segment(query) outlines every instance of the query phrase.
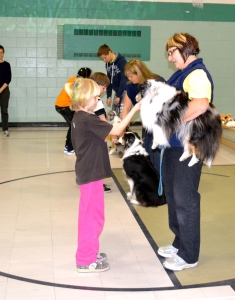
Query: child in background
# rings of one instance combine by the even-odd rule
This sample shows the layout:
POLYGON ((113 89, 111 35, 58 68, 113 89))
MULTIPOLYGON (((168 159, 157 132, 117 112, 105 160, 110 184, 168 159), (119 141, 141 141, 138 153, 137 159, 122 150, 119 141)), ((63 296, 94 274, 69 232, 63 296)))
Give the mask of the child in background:
POLYGON ((119 53, 113 53, 111 49, 108 45, 104 44, 99 47, 97 54, 97 56, 105 62, 105 67, 107 72, 107 76, 108 76, 110 80, 110 84, 107 90, 107 106, 111 106, 112 110, 116 111, 117 115, 120 117, 122 112, 123 104, 123 98, 125 94, 127 79, 124 74, 124 67, 127 62, 125 58, 119 53), (112 90, 116 91, 115 92, 115 96, 112 102, 112 90))
MULTIPOLYGON (((100 96, 101 96, 106 92, 107 88, 110 84, 110 81, 107 75, 103 73, 99 72, 95 72, 97 73, 93 73, 90 77, 90 79, 94 80, 99 86, 100 90, 100 96)), ((95 109, 94 108, 94 112, 101 120, 106 121, 106 112, 101 98, 99 97, 97 105, 95 109)))
MULTIPOLYGON (((92 74, 90 78, 96 82, 99 86, 100 90, 100 96, 106 92, 107 88, 110 84, 110 81, 107 75, 103 73, 99 72, 96 72, 92 74)), ((98 101, 96 108, 95 107, 94 112, 101 120, 106 121, 106 112, 103 103, 102 99, 99 96, 98 101)), ((103 184, 104 192, 105 193, 109 193, 111 192, 111 188, 110 188, 105 184, 103 184)))
MULTIPOLYGON (((63 88, 57 98, 55 104, 55 108, 58 113, 60 113, 67 123, 69 127, 67 132, 65 144, 63 152, 68 155, 73 155, 75 154, 71 140, 71 123, 73 116, 74 112, 70 110, 70 98, 69 96, 63 86, 63 88)), ((89 77, 91 74, 91 69, 87 68, 80 68, 78 71, 77 76, 70 77, 67 82, 68 83, 73 83, 76 79, 78 77, 85 77, 85 76, 89 77)))
POLYGON ((108 134, 115 135, 120 135, 129 123, 133 116, 141 108, 138 102, 122 121, 114 127, 107 122, 100 120, 93 112, 97 104, 100 93, 100 89, 98 85, 94 80, 86 78, 79 78, 73 83, 66 83, 65 88, 71 99, 71 110, 75 111, 74 116, 72 121, 71 132, 72 141, 76 155, 76 162, 75 166, 76 180, 80 190, 80 198, 78 220, 78 245, 76 255, 77 272, 101 272, 109 269, 109 265, 107 261, 107 255, 104 253, 99 253, 99 237, 103 229, 104 223, 104 202, 103 179, 112 176, 107 146, 105 138, 108 134))

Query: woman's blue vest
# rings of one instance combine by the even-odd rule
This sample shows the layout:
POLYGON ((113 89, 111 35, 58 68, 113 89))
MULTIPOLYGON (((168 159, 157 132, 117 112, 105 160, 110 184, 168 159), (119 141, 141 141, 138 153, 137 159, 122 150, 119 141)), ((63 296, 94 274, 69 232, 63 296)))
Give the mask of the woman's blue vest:
MULTIPOLYGON (((189 64, 185 69, 176 71, 169 79, 166 83, 180 90, 183 90, 183 83, 186 77, 192 72, 197 69, 201 69, 205 71, 209 80, 211 83, 211 90, 212 88, 211 95, 211 102, 213 102, 213 98, 214 86, 212 78, 206 67, 203 62, 203 58, 198 58, 189 64)), ((170 145, 176 147, 182 147, 182 145, 178 139, 177 138, 176 134, 175 134, 171 137, 170 141, 170 145)))

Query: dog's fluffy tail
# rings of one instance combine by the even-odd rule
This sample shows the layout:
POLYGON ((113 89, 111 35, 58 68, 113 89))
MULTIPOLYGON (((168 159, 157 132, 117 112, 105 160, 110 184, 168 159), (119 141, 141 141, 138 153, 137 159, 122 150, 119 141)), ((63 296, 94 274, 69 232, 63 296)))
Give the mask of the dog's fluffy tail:
POLYGON ((186 123, 182 126, 179 135, 180 140, 184 142, 186 141, 195 148, 196 154, 198 158, 202 161, 210 168, 211 164, 215 157, 219 148, 220 139, 222 135, 221 119, 215 108, 213 104, 210 103, 210 105, 205 113, 199 116, 193 120, 186 123), (189 140, 186 138, 190 136, 189 140))

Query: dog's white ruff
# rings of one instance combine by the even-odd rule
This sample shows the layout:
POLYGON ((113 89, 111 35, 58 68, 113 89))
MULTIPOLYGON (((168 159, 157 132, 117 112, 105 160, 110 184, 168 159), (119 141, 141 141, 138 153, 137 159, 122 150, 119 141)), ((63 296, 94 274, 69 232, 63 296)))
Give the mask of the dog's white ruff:
MULTIPOLYGON (((147 156, 149 155, 145 149, 146 148, 143 148, 142 144, 138 138, 136 138, 133 144, 127 149, 126 150, 122 159, 123 160, 128 157, 135 155, 142 155, 147 156)), ((128 178, 127 179, 127 180, 130 190, 127 194, 127 199, 133 204, 139 205, 141 204, 140 202, 136 200, 135 193, 133 192, 134 188, 134 182, 132 179, 128 178)), ((120 137, 119 140, 120 143, 122 143, 122 137, 120 137)))
MULTIPOLYGON (((139 139, 136 139, 132 145, 131 146, 131 147, 126 150, 123 157, 122 156, 122 160, 123 160, 128 157, 134 155, 142 155, 147 156, 149 155, 145 149, 143 148, 142 144, 141 144, 139 139)), ((120 139, 121 141, 121 138, 120 139)))

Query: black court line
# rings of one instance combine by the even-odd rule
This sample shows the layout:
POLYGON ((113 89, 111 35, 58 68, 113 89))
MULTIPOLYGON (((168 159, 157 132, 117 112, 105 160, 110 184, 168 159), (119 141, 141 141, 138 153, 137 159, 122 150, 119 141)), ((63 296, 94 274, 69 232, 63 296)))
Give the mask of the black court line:
MULTIPOLYGON (((35 175, 28 176, 14 179, 2 182, 0 182, 0 184, 4 184, 16 181, 32 178, 42 176, 58 174, 65 173, 74 172, 74 170, 69 170, 67 171, 63 171, 48 173, 39 174, 35 175)), ((232 176, 218 174, 208 173, 202 172, 202 174, 205 174, 215 176, 227 177, 231 177, 232 176)), ((120 188, 119 189, 122 194, 125 200, 125 192, 123 191, 124 193, 124 195, 121 191, 123 190, 118 181, 117 178, 115 182, 117 184, 118 184, 120 188)), ((116 178, 114 174, 113 175, 113 179, 116 178)), ((128 204, 130 204, 127 201, 125 202, 128 204)))
POLYGON ((224 286, 231 286, 235 291, 235 283, 234 279, 230 280, 223 281, 205 284, 193 285, 184 286, 162 287, 140 288, 114 288, 96 287, 82 286, 76 285, 60 284, 56 283, 37 280, 32 279, 19 276, 16 276, 8 273, 0 272, 0 276, 20 281, 36 284, 55 287, 71 289, 85 290, 94 291, 102 291, 106 292, 110 291, 125 292, 132 292, 153 291, 161 291, 190 289, 193 288, 211 287, 224 286))
MULTIPOLYGON (((154 291, 163 291, 194 288, 211 287, 222 286, 229 285, 235 292, 235 279, 231 279, 223 281, 201 284, 182 286, 173 271, 165 269, 166 272, 174 285, 173 287, 153 287, 147 288, 143 287, 135 288, 116 288, 96 287, 73 285, 63 284, 59 284, 51 282, 42 281, 24 277, 18 276, 0 271, 0 276, 20 281, 47 286, 57 287, 62 288, 83 290, 100 291, 106 291, 129 292, 154 291)), ((151 246, 161 262, 165 259, 161 257, 157 254, 158 246, 152 238, 150 234, 132 205, 127 200, 125 192, 117 179, 113 173, 112 177, 119 190, 136 220, 145 235, 151 246)), ((74 172, 74 169, 69 171, 64 171, 48 173, 41 174, 9 180, 4 182, 0 182, 0 184, 3 184, 25 179, 48 175, 60 174, 61 173, 74 172)))
POLYGON ((225 177, 229 178, 232 176, 227 175, 215 174, 211 173, 201 172, 201 174, 211 175, 212 176, 225 177))
POLYGON ((22 180, 36 177, 50 175, 58 174, 63 173, 76 172, 73 170, 69 170, 67 171, 63 171, 48 173, 46 173, 35 175, 24 177, 19 178, 6 181, 2 182, 0 182, 0 184, 3 184, 12 182, 22 180))

